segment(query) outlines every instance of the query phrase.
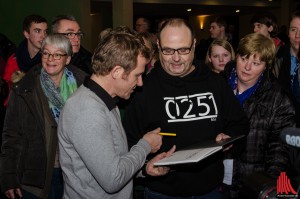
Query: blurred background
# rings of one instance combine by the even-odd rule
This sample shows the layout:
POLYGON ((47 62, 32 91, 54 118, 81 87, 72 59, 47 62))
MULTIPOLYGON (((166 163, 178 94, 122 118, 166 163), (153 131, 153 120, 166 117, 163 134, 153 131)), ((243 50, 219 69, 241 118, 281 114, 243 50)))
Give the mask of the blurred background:
POLYGON ((221 16, 227 21, 229 29, 227 31, 231 31, 240 38, 254 30, 250 22, 250 20, 254 13, 261 12, 271 12, 277 17, 279 27, 284 25, 288 26, 289 17, 290 13, 300 7, 300 0, 50 0, 0 0, 0 33, 4 34, 10 39, 17 44, 23 39, 22 28, 22 23, 25 16, 32 14, 38 14, 44 16, 48 21, 49 27, 51 22, 52 17, 59 14, 70 14, 75 16, 79 22, 85 36, 82 42, 84 47, 92 52, 98 42, 99 33, 106 28, 111 28, 121 25, 125 25, 134 28, 135 20, 139 17, 144 17, 150 20, 151 24, 151 31, 156 32, 159 21, 165 18, 172 17, 181 17, 186 19, 192 24, 196 31, 196 37, 197 41, 209 37, 209 23, 211 18, 217 15, 221 16))

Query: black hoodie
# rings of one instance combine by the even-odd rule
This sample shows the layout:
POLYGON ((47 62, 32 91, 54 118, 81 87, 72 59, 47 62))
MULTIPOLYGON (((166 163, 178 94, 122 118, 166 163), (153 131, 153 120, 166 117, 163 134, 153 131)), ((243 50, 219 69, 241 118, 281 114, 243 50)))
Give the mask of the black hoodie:
MULTIPOLYGON (((200 142, 204 142, 208 140, 215 140, 216 136, 222 132, 231 136, 244 134, 248 134, 249 128, 248 120, 228 85, 222 77, 214 73, 205 65, 194 62, 196 67, 194 71, 184 77, 171 76, 165 72, 158 61, 157 64, 151 72, 147 75, 141 90, 137 92, 131 103, 125 111, 124 124, 129 144, 131 146, 136 143, 145 133, 160 126, 162 132, 173 132, 178 135, 175 137, 163 137, 163 144, 159 152, 167 151, 175 144, 178 150, 200 142)), ((222 182, 223 176, 223 153, 220 152, 196 164, 188 165, 183 165, 176 167, 174 171, 162 177, 146 177, 146 186, 154 191, 173 196, 192 196, 201 195, 206 193, 217 187, 222 182)))

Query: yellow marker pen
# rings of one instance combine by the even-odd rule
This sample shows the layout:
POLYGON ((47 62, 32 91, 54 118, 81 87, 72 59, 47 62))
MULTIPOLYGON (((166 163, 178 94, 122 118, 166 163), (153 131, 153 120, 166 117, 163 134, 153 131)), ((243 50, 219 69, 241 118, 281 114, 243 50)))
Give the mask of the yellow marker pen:
POLYGON ((158 135, 167 136, 176 136, 176 133, 167 133, 161 132, 157 134, 160 134, 158 135))

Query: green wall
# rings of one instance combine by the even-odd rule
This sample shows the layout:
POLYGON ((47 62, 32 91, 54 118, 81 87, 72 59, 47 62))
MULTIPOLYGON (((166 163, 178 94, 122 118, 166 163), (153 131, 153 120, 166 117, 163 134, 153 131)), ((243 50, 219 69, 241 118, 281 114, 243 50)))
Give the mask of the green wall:
POLYGON ((69 14, 74 15, 77 19, 80 25, 84 33, 85 31, 85 36, 82 42, 84 47, 91 51, 93 46, 92 42, 91 33, 92 29, 91 26, 90 5, 90 0, 0 0, 0 32, 6 35, 10 39, 18 45, 23 38, 22 29, 22 25, 24 17, 31 14, 38 14, 45 17, 48 21, 48 28, 50 33, 50 24, 53 16, 61 14, 69 14))

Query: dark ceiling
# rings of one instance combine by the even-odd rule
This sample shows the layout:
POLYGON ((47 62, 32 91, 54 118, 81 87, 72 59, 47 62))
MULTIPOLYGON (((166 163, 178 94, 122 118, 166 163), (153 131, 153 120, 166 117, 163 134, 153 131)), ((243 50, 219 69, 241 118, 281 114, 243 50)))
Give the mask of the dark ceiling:
MULTIPOLYGON (((160 18, 167 17, 187 17, 191 15, 214 15, 231 16, 235 16, 254 13, 257 12, 262 12, 275 10, 279 8, 281 4, 281 2, 286 0, 273 0, 271 3, 267 0, 217 0, 213 1, 205 0, 168 0, 133 0, 133 9, 134 17, 143 16, 152 18, 156 17, 160 18), (239 8, 240 13, 234 12, 239 8), (193 10, 190 12, 186 12, 190 8, 193 10)), ((91 0, 91 7, 92 13, 98 13, 100 9, 103 10, 112 10, 112 5, 111 1, 107 0, 91 0)))
POLYGON ((135 17, 136 16, 141 16, 145 15, 150 16, 161 16, 166 17, 181 16, 185 17, 191 15, 228 15, 226 16, 238 15, 240 15, 235 12, 239 8, 240 9, 242 13, 239 14, 244 14, 253 13, 259 10, 259 11, 264 12, 262 11, 270 10, 270 7, 262 7, 256 8, 258 7, 244 6, 239 6, 217 5, 201 5, 179 4, 172 4, 174 5, 166 4, 151 4, 135 3, 133 7, 135 17), (187 13, 187 9, 192 9, 192 11, 187 13))

